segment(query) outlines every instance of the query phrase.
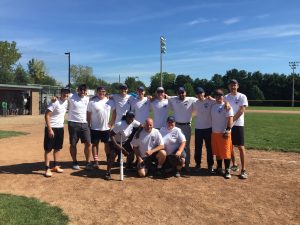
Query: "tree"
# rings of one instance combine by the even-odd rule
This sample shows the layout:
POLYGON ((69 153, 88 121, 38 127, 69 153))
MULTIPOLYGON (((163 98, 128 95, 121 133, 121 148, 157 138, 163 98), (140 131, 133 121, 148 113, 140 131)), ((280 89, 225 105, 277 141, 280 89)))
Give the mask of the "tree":
POLYGON ((79 65, 72 65, 71 68, 71 76, 73 83, 72 87, 76 89, 77 86, 81 84, 86 84, 89 89, 96 89, 98 85, 99 85, 98 80, 93 74, 93 71, 91 67, 79 65))
POLYGON ((13 71, 13 67, 17 61, 21 58, 21 55, 16 47, 16 42, 12 41, 14 42, 10 43, 6 41, 0 41, 0 83, 8 83, 13 82, 14 78, 13 71))
POLYGON ((29 61, 27 65, 28 65, 28 71, 31 79, 34 84, 41 84, 43 79, 45 75, 45 66, 43 61, 42 60, 34 59, 34 58, 30 60, 29 61))
POLYGON ((176 90, 180 87, 181 87, 188 83, 191 84, 193 84, 193 79, 188 75, 178 75, 175 80, 175 86, 176 90))
POLYGON ((19 64, 18 65, 15 71, 14 76, 14 83, 19 84, 24 84, 22 85, 26 84, 31 83, 29 75, 22 66, 23 65, 19 64))
MULTIPOLYGON (((174 87, 176 75, 172 73, 163 72, 162 74, 163 76, 163 86, 166 91, 169 95, 174 95, 174 87)), ((160 73, 158 73, 150 77, 151 81, 149 89, 149 93, 151 94, 155 93, 156 89, 160 86, 160 73)))
POLYGON ((138 77, 129 76, 125 79, 125 83, 128 87, 129 92, 135 92, 139 86, 144 86, 145 88, 145 84, 142 81, 138 80, 135 79, 138 77))

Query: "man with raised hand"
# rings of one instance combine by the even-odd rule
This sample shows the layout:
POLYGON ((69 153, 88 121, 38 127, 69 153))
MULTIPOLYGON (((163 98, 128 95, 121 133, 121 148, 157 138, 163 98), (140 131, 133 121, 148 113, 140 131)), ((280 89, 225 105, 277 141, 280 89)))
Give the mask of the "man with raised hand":
POLYGON ((186 153, 185 168, 186 172, 190 172, 190 166, 189 168, 190 160, 190 148, 191 130, 191 126, 193 107, 193 103, 198 99, 194 97, 187 97, 186 94, 184 87, 179 87, 177 92, 178 96, 171 97, 168 99, 170 108, 171 108, 174 114, 175 119, 176 123, 176 127, 179 127, 182 131, 185 136, 186 140, 186 153))
POLYGON ((109 100, 106 96, 106 90, 104 86, 99 86, 96 90, 97 94, 89 101, 87 109, 87 120, 90 128, 91 133, 92 153, 94 160, 94 168, 99 168, 98 149, 99 143, 100 141, 104 143, 104 148, 106 156, 106 159, 108 159, 109 151, 110 130, 113 124, 109 121, 110 117, 111 111, 115 108, 113 100, 109 100))
POLYGON ((44 147, 45 153, 44 151, 45 167, 45 177, 51 177, 53 172, 61 173, 64 171, 60 167, 58 162, 59 158, 59 153, 63 146, 64 134, 64 117, 67 110, 68 104, 68 96, 70 92, 69 89, 63 88, 60 90, 61 96, 55 102, 51 102, 47 108, 45 115, 45 121, 46 123, 44 135, 44 147), (53 156, 54 161, 53 162, 53 166, 50 170, 50 156, 52 149, 54 149, 53 156))
POLYGON ((151 102, 150 107, 150 108, 153 113, 154 119, 154 128, 159 129, 166 126, 166 120, 168 116, 168 109, 169 111, 168 103, 168 99, 166 99, 165 94, 164 88, 162 87, 158 87, 156 91, 156 98, 151 102))
POLYGON ((84 150, 86 161, 86 170, 92 170, 92 164, 90 163, 91 149, 91 143, 90 130, 87 121, 87 108, 89 99, 86 95, 87 88, 85 84, 83 84, 78 86, 77 93, 74 93, 69 99, 68 123, 69 136, 70 140, 70 152, 73 162, 72 168, 76 170, 80 169, 77 159, 77 144, 80 138, 82 143, 84 143, 84 150))
POLYGON ((162 168, 164 163, 166 159, 166 153, 164 149, 163 139, 160 133, 157 129, 153 128, 153 120, 150 118, 146 118, 143 130, 139 133, 138 137, 134 137, 131 143, 137 158, 137 165, 138 173, 140 177, 145 177, 153 162, 157 162, 157 175, 161 176, 164 173, 162 168))
POLYGON ((141 123, 144 123, 145 121, 149 116, 150 105, 150 101, 145 95, 145 89, 143 86, 139 86, 137 90, 137 97, 132 101, 131 102, 131 112, 132 110, 135 114, 135 119, 141 123))
MULTIPOLYGON (((229 81, 228 88, 231 92, 225 96, 225 100, 228 101, 233 109, 234 113, 233 121, 232 134, 232 142, 233 146, 237 146, 240 153, 241 167, 241 171, 240 178, 243 179, 247 179, 248 177, 248 173, 247 173, 245 165, 246 165, 244 141, 244 115, 245 111, 248 106, 248 101, 246 95, 242 94, 243 93, 238 92, 239 85, 237 79, 233 79, 229 81)), ((234 151, 232 151, 232 161, 233 165, 231 168, 232 171, 237 171, 239 170, 235 159, 234 151)))

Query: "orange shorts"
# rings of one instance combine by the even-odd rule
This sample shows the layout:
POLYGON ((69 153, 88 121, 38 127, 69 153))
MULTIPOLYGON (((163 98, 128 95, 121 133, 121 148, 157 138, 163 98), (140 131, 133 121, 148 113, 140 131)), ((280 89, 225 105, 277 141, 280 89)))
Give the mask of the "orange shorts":
POLYGON ((211 139, 211 143, 213 155, 216 155, 217 158, 222 159, 230 159, 231 157, 231 153, 233 148, 232 144, 231 135, 231 133, 227 139, 226 140, 223 136, 223 133, 212 133, 211 139))

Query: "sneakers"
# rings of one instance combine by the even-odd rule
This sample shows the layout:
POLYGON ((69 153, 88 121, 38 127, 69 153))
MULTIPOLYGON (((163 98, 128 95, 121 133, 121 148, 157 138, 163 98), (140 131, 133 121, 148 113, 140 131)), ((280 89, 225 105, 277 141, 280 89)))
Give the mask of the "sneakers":
POLYGON ((97 163, 93 163, 93 168, 99 170, 100 170, 100 165, 97 163))
POLYGON ((106 180, 111 180, 111 173, 110 172, 106 172, 105 177, 106 180))
POLYGON ((52 173, 50 169, 47 169, 45 172, 45 176, 47 177, 51 177, 52 175, 52 173))
POLYGON ((175 176, 176 178, 180 178, 181 176, 180 171, 177 170, 175 176))
POLYGON ((225 179, 230 179, 231 178, 230 169, 226 169, 225 174, 225 179))
POLYGON ((246 170, 242 170, 240 176, 241 179, 247 179, 248 177, 248 172, 247 174, 246 170))
POLYGON ((63 172, 63 168, 62 170, 59 166, 55 166, 55 167, 51 169, 51 173, 52 172, 62 173, 63 172))
POLYGON ((223 169, 221 168, 217 168, 216 173, 218 175, 223 175, 223 169))
POLYGON ((217 172, 212 168, 214 167, 208 167, 208 173, 211 174, 215 174, 217 172))
POLYGON ((189 173, 191 171, 189 165, 185 165, 184 170, 185 172, 189 173))
POLYGON ((194 172, 198 173, 202 170, 201 169, 200 165, 196 165, 194 169, 194 172))
POLYGON ((87 163, 85 169, 88 170, 92 170, 93 169, 93 165, 91 163, 87 163))
POLYGON ((239 170, 239 169, 238 165, 234 165, 229 168, 233 171, 236 172, 240 171, 239 170))
POLYGON ((78 164, 73 164, 72 167, 72 169, 76 170, 80 170, 80 168, 78 164))

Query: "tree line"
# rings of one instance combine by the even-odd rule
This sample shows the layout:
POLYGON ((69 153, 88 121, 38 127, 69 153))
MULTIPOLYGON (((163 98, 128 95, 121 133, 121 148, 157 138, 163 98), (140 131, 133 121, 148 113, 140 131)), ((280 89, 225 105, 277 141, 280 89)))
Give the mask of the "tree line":
MULTIPOLYGON (((248 72, 244 70, 232 69, 227 71, 224 75, 218 74, 214 74, 210 80, 198 78, 194 79, 189 75, 169 73, 165 72, 162 74, 163 78, 163 85, 168 95, 176 95, 176 90, 181 86, 185 87, 188 96, 195 96, 194 89, 199 86, 205 89, 207 94, 211 95, 214 89, 219 88, 223 88, 226 92, 228 82, 232 79, 237 79, 240 86, 239 91, 247 95, 249 100, 256 100, 253 104, 260 105, 289 105, 292 98, 292 90, 293 76, 290 74, 288 75, 276 73, 262 73, 258 71, 254 72, 248 72)), ((0 83, 5 84, 34 84, 58 86, 63 85, 46 72, 46 66, 42 60, 34 59, 29 60, 27 64, 27 69, 24 69, 21 64, 17 64, 21 56, 15 42, 0 41, 0 83)), ((76 65, 71 65, 71 89, 75 90, 78 84, 86 83, 89 89, 96 89, 97 86, 106 86, 110 93, 114 93, 118 91, 119 82, 110 83, 100 78, 93 74, 93 70, 90 66, 76 65)), ((158 73, 150 77, 150 85, 147 86, 135 76, 128 76, 125 80, 130 92, 135 92, 138 86, 145 85, 148 94, 154 94, 157 87, 160 86, 160 74, 158 73)), ((300 79, 299 74, 294 74, 294 94, 296 102, 295 105, 300 105, 300 89, 300 79)), ((198 77, 205 77, 200 75, 198 77)))

